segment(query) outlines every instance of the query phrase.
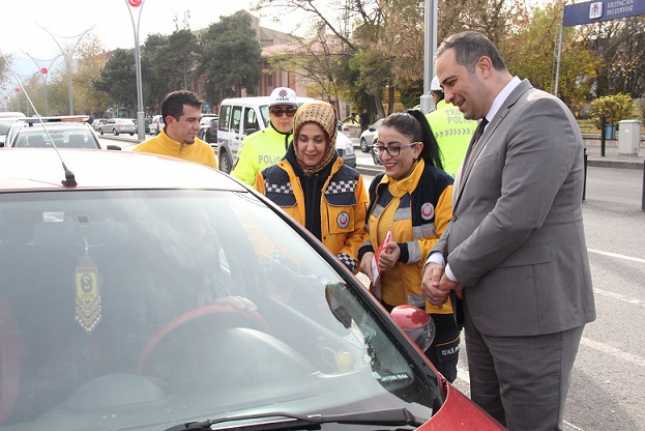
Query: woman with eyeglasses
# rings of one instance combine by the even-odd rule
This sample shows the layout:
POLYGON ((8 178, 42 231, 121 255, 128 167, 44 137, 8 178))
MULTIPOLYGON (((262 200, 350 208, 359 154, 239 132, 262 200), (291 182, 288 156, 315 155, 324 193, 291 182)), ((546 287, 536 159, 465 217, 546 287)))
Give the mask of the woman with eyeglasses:
POLYGON ((452 199, 453 179, 443 171, 438 146, 422 112, 415 110, 404 113, 395 113, 386 118, 379 129, 375 149, 385 169, 385 173, 375 177, 369 188, 370 202, 368 213, 368 239, 359 250, 360 269, 373 281, 372 264, 376 252, 389 236, 376 263, 380 287, 379 299, 388 310, 400 304, 411 304, 423 309, 431 316, 436 329, 434 341, 425 353, 441 373, 452 382, 456 377, 456 367, 458 358, 459 332, 453 301, 448 301, 441 307, 432 306, 422 295, 422 268, 431 250, 446 228, 452 216, 452 199))
POLYGON ((367 196, 360 173, 343 163, 343 159, 337 155, 335 147, 336 135, 336 117, 333 107, 325 102, 312 102, 301 106, 297 111, 294 118, 294 140, 287 150, 287 154, 278 164, 265 169, 257 176, 256 189, 282 208, 288 214, 294 218, 322 242, 354 274, 358 269, 357 253, 366 236, 365 225, 367 196))

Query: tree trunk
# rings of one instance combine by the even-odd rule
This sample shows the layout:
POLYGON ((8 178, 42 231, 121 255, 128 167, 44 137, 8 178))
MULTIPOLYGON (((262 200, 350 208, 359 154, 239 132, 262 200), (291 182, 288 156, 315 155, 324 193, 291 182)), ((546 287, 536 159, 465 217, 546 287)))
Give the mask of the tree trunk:
MULTIPOLYGON (((370 97, 372 104, 373 108, 377 118, 381 118, 385 117, 385 113, 383 107, 382 101, 380 97, 376 95, 370 95, 370 97)), ((373 119, 371 115, 370 121, 374 120, 373 119)))

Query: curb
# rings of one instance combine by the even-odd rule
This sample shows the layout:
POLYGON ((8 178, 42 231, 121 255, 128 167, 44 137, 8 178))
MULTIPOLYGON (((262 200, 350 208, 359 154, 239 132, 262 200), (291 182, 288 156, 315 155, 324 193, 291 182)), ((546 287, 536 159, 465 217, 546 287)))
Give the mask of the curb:
POLYGON ((639 170, 643 168, 643 161, 632 161, 610 160, 601 160, 597 159, 591 160, 588 159, 587 164, 590 167, 616 168, 627 169, 634 169, 639 170))

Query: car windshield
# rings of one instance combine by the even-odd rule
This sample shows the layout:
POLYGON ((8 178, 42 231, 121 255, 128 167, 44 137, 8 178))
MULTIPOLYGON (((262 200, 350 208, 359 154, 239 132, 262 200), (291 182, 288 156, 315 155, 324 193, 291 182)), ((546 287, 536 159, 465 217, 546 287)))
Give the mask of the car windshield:
POLYGON ((15 121, 13 120, 0 119, 0 136, 6 136, 12 123, 15 121))
POLYGON ((84 126, 64 125, 47 125, 48 136, 41 126, 26 127, 20 130, 12 146, 19 147, 37 148, 51 146, 50 136, 57 148, 98 148, 98 144, 88 128, 84 126))
POLYGON ((3 138, 7 136, 12 125, 14 123, 22 119, 18 118, 0 118, 0 137, 2 137, 3 138))
POLYGON ((349 287, 336 270, 295 230, 251 194, 241 192, 160 190, 156 191, 90 191, 0 194, 0 341, 0 429, 98 430, 139 429, 229 414, 254 414, 266 409, 300 414, 405 407, 420 418, 429 418, 441 399, 431 371, 405 353, 407 346, 387 329, 383 320, 356 287, 349 287))

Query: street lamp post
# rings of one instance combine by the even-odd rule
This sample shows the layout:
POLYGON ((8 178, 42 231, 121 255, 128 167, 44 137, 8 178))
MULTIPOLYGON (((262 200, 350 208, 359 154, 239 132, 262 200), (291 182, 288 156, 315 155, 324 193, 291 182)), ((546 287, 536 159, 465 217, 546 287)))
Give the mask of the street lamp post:
POLYGON ((45 107, 43 111, 44 115, 49 115, 48 90, 48 77, 51 70, 54 64, 62 55, 61 54, 49 60, 40 60, 33 57, 28 53, 23 51, 26 56, 32 61, 38 70, 38 73, 43 76, 44 92, 44 103, 45 107), (48 62, 48 65, 45 67, 41 67, 39 63, 43 62, 48 62))
POLYGON ((72 47, 66 49, 61 45, 56 37, 48 30, 44 27, 40 26, 45 32, 49 34, 59 48, 64 59, 67 75, 67 86, 69 109, 69 114, 74 116, 74 102, 72 78, 72 72, 73 56, 81 40, 94 27, 90 27, 79 35, 70 37, 76 39, 76 41, 72 47))
POLYGON ((431 94, 431 82, 434 75, 434 58, 437 47, 437 8, 438 0, 425 0, 424 3, 424 92, 420 99, 421 110, 425 113, 429 113, 434 107, 434 103, 431 94))
POLYGON ((142 79, 141 68, 141 59, 140 52, 139 33, 141 17, 144 0, 124 0, 130 16, 134 37, 134 51, 136 76, 137 98, 137 125, 138 139, 140 142, 144 140, 145 136, 144 111, 143 104, 142 79), (138 8, 138 16, 135 24, 134 15, 132 9, 134 8, 138 8))

